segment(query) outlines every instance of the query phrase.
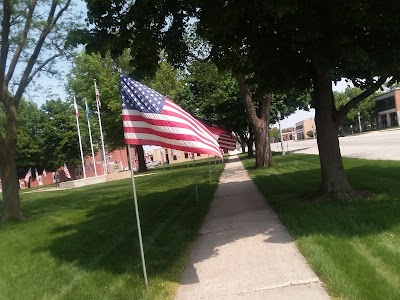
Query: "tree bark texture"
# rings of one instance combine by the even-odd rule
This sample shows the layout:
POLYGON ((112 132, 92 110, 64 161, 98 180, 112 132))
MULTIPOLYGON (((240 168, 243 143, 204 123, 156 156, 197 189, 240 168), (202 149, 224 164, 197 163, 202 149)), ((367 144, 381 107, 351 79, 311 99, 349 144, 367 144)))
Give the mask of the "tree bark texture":
MULTIPOLYGON (((246 82, 243 74, 237 74, 237 78, 241 94, 242 101, 243 101, 245 106, 247 115, 254 137, 256 149, 256 163, 255 167, 260 168, 272 165, 272 155, 268 135, 270 103, 271 105, 272 94, 266 93, 261 100, 258 113, 257 112, 253 101, 253 97, 250 91, 246 82)), ((251 147, 249 147, 250 152, 251 147)))
POLYGON ((135 145, 135 149, 138 155, 138 168, 139 166, 138 172, 146 172, 147 170, 145 159, 145 155, 144 150, 142 145, 135 145))
POLYGON ((334 105, 334 100, 332 90, 331 78, 328 74, 314 67, 313 79, 314 93, 313 98, 315 109, 315 119, 317 131, 317 140, 321 170, 321 183, 318 197, 326 199, 342 199, 347 198, 354 193, 348 181, 345 173, 340 150, 338 134, 337 112, 334 105))
POLYGON ((2 99, 5 104, 6 122, 6 136, 0 140, 0 173, 2 181, 3 209, 3 214, 1 222, 5 223, 11 220, 20 220, 24 218, 20 210, 20 202, 18 178, 15 159, 16 153, 17 129, 17 109, 16 104, 7 92, 6 89, 3 89, 3 97, 7 97, 7 99, 2 99))

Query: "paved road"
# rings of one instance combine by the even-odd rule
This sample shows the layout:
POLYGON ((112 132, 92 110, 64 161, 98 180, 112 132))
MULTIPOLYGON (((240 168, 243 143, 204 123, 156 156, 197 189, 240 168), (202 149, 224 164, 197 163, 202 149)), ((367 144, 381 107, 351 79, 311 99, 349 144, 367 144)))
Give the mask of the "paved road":
POLYGON ((250 178, 237 156, 231 156, 223 172, 210 209, 197 238, 192 247, 190 258, 179 287, 176 300, 195 300, 202 299, 225 300, 239 300, 290 299, 325 300, 329 299, 318 278, 308 265, 277 216, 268 205, 264 198, 250 178))
MULTIPOLYGON (((395 130, 380 131, 376 131, 359 135, 340 137, 339 140, 342 156, 349 157, 353 157, 369 159, 394 160, 400 160, 400 128, 395 130)), ((295 142, 290 140, 287 144, 284 142, 285 151, 288 148, 290 152, 314 154, 318 154, 318 150, 316 140, 310 139, 312 140, 299 141, 295 142)), ((280 150, 282 146, 276 144, 271 144, 271 149, 274 151, 280 150)))

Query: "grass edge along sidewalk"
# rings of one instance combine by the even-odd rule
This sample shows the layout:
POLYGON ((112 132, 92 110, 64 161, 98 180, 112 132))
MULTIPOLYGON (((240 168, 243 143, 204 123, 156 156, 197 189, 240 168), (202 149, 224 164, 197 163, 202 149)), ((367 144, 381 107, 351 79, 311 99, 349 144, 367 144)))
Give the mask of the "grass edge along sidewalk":
POLYGON ((224 164, 212 165, 211 184, 209 182, 208 161, 196 161, 196 173, 198 186, 199 202, 196 202, 193 168, 185 164, 163 171, 158 169, 156 174, 136 178, 136 184, 149 283, 149 289, 145 291, 138 241, 131 184, 130 179, 116 181, 68 190, 22 194, 22 209, 28 218, 23 221, 0 225, 0 299, 173 299, 187 261, 191 243, 196 237, 199 228, 208 210, 224 164))
POLYGON ((297 245, 319 278, 323 281, 330 296, 335 299, 400 299, 400 186, 398 182, 400 167, 400 161, 377 161, 357 159, 343 159, 349 181, 356 190, 367 190, 375 194, 365 199, 352 201, 318 202, 309 201, 313 194, 318 190, 320 174, 318 155, 291 154, 287 156, 274 156, 274 167, 262 169, 254 169, 254 160, 241 155, 240 157, 250 176, 276 212, 294 239, 297 245))

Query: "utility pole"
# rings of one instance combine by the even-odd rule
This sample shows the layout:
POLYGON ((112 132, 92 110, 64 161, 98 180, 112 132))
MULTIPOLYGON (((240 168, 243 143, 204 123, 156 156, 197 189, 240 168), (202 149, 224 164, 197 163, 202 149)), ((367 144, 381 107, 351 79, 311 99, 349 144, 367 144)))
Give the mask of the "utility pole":
POLYGON ((282 132, 280 120, 281 116, 281 114, 279 110, 277 113, 279 127, 280 135, 281 145, 282 151, 282 155, 285 155, 285 152, 283 144, 282 132))
POLYGON ((361 123, 360 112, 358 112, 358 116, 359 128, 359 132, 362 133, 362 127, 361 123))

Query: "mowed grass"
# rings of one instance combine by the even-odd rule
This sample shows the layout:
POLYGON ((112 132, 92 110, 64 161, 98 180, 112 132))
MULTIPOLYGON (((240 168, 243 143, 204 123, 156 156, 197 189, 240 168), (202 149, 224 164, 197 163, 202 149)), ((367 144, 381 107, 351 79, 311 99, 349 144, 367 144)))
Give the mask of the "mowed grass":
POLYGON ((320 179, 319 160, 318 156, 312 155, 291 154, 286 156, 274 156, 274 167, 263 169, 254 169, 254 160, 241 156, 242 161, 248 170, 250 175, 289 231, 301 251, 324 284, 331 297, 335 299, 400 299, 400 161, 375 161, 356 159, 344 159, 346 173, 351 184, 357 190, 367 190, 375 194, 367 198, 353 201, 317 202, 309 201, 318 189, 320 179))
POLYGON ((0 225, 0 299, 171 299, 174 295, 187 261, 190 247, 207 212, 223 168, 223 164, 212 165, 212 184, 209 183, 208 163, 200 160, 196 165, 199 202, 196 201, 194 171, 185 164, 171 168, 155 170, 147 176, 136 177, 136 184, 149 285, 149 290, 145 289, 141 263, 131 183, 130 179, 117 181, 69 190, 26 193, 22 194, 22 209, 27 218, 23 221, 0 225))

